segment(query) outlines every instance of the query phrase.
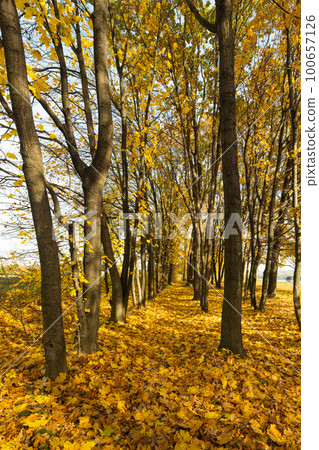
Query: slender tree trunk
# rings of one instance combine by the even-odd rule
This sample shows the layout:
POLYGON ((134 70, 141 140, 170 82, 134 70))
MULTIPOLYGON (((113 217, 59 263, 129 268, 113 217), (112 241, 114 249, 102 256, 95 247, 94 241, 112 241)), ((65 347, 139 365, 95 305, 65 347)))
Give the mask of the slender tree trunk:
POLYGON ((261 240, 262 232, 262 227, 263 223, 265 206, 266 198, 266 193, 267 183, 266 181, 269 168, 268 165, 266 172, 264 181, 263 186, 258 213, 256 228, 256 238, 255 247, 253 247, 252 260, 251 266, 250 281, 250 287, 251 305, 254 309, 258 309, 256 294, 257 274, 258 269, 261 259, 263 250, 262 239, 261 240))
POLYGON ((244 295, 243 299, 246 300, 249 298, 249 268, 250 266, 249 261, 247 261, 245 277, 244 294, 244 295))
MULTIPOLYGON (((112 7, 112 2, 108 1, 109 21, 112 41, 112 45, 115 58, 116 67, 119 79, 120 97, 120 104, 119 110, 121 118, 121 150, 122 172, 120 176, 120 180, 122 195, 122 201, 123 213, 128 214, 129 212, 129 177, 127 157, 127 121, 126 98, 124 74, 123 69, 125 65, 120 63, 118 43, 116 32, 116 27, 112 7)), ((126 223, 126 233, 124 245, 124 250, 121 277, 123 299, 126 309, 127 307, 128 299, 133 279, 133 274, 129 275, 130 268, 134 262, 134 254, 132 258, 132 254, 136 250, 131 247, 132 239, 129 219, 126 223)))
POLYGON ((188 254, 187 250, 188 246, 188 242, 186 238, 185 240, 184 245, 184 253, 183 268, 183 276, 182 278, 183 282, 187 282, 187 268, 188 266, 187 261, 187 257, 186 255, 188 254))
POLYGON ((79 269, 78 254, 76 245, 75 236, 74 222, 69 222, 68 225, 68 237, 70 253, 71 263, 71 269, 73 285, 76 293, 76 298, 79 298, 81 294, 81 288, 79 278, 79 269))
POLYGON ((194 238, 193 243, 194 247, 193 258, 193 275, 194 273, 193 283, 194 295, 193 300, 200 301, 201 297, 201 287, 202 283, 201 280, 201 275, 200 252, 200 234, 198 220, 197 222, 196 218, 193 224, 194 230, 194 238))
POLYGON ((189 248, 189 250, 187 262, 187 285, 193 284, 194 274, 194 263, 193 259, 194 251, 193 236, 190 241, 189 248))
POLYGON ((67 372, 64 332, 63 327, 61 300, 61 289, 60 272, 57 243, 53 238, 53 228, 49 202, 46 189, 40 143, 35 128, 30 100, 24 51, 20 25, 14 0, 1 0, 0 5, 0 24, 5 55, 10 94, 14 118, 20 142, 20 149, 23 162, 23 170, 28 191, 38 247, 41 267, 41 297, 43 328, 43 343, 45 354, 45 362, 46 366, 45 375, 53 379, 61 372, 67 372))
POLYGON ((141 300, 142 306, 146 307, 146 295, 147 275, 146 252, 146 239, 143 235, 141 238, 141 292, 142 296, 141 300))
POLYGON ((300 159, 300 154, 298 154, 298 124, 297 115, 300 103, 300 96, 296 95, 296 91, 294 87, 292 61, 291 34, 291 28, 286 27, 287 45, 287 68, 289 91, 289 100, 291 124, 291 146, 290 155, 293 161, 292 172, 293 198, 294 232, 295 230, 295 265, 294 274, 293 297, 296 319, 300 331, 301 329, 301 311, 300 288, 301 264, 301 228, 299 212, 299 186, 298 167, 300 159))
POLYGON ((89 354, 98 351, 98 337, 101 289, 101 205, 102 191, 97 190, 95 187, 84 187, 84 204, 86 213, 91 218, 85 221, 84 229, 85 239, 83 265, 86 280, 83 284, 83 298, 78 300, 78 308, 80 311, 80 345, 79 350, 80 354, 89 354))
POLYGON ((292 158, 289 157, 286 165, 281 197, 280 202, 280 206, 277 221, 274 232, 274 240, 273 247, 270 270, 268 288, 267 294, 268 298, 275 297, 276 295, 277 278, 278 268, 278 264, 282 241, 285 225, 285 219, 288 208, 291 201, 290 199, 290 195, 292 172, 292 158))
POLYGON ((160 291, 161 289, 160 282, 161 284, 161 260, 162 242, 159 240, 157 240, 157 244, 155 248, 155 287, 156 293, 157 295, 160 291))
POLYGON ((161 256, 161 270, 160 287, 160 291, 162 291, 167 285, 168 276, 169 268, 169 258, 167 246, 167 240, 162 247, 161 256))
MULTIPOLYGON (((275 237, 274 239, 273 253, 272 257, 270 269, 268 286, 267 295, 268 298, 272 298, 276 297, 277 282, 278 272, 278 262, 279 252, 277 252, 275 237)), ((280 251, 280 246, 279 249, 280 251)))
MULTIPOLYGON (((236 108, 234 62, 234 42, 232 26, 232 0, 216 0, 216 20, 220 57, 219 82, 220 108, 220 128, 222 148, 222 164, 225 212, 225 224, 227 224, 232 214, 241 214, 241 204, 237 146, 236 123, 236 108)), ((219 347, 228 349, 235 353, 240 354, 244 353, 242 341, 241 318, 242 296, 242 235, 240 229, 237 234, 229 236, 225 241, 225 278, 221 328, 221 338, 219 347)))
POLYGON ((175 274, 175 270, 176 268, 174 263, 170 263, 169 265, 168 280, 168 285, 172 285, 173 281, 174 283, 175 274))
POLYGON ((137 305, 136 294, 135 288, 136 290, 135 283, 136 275, 135 270, 132 276, 132 301, 134 308, 137 305))
POLYGON ((126 319, 126 311, 122 288, 121 278, 119 274, 113 251, 112 245, 107 222, 106 218, 103 212, 102 218, 101 235, 104 252, 108 258, 110 266, 109 268, 112 286, 111 313, 111 321, 125 323, 126 319))
POLYGON ((138 295, 138 299, 137 304, 139 309, 142 305, 143 307, 143 298, 141 286, 140 275, 140 271, 138 266, 138 262, 136 262, 136 280, 138 295))
POLYGON ((249 262, 250 246, 250 242, 245 244, 244 257, 243 278, 244 290, 243 300, 247 300, 248 296, 248 288, 249 268, 249 262))
POLYGON ((107 296, 109 293, 110 288, 109 287, 109 282, 108 278, 109 268, 108 264, 105 265, 104 277, 105 285, 105 291, 107 296))
POLYGON ((211 257, 212 247, 212 240, 204 238, 203 246, 202 253, 203 253, 202 272, 201 283, 202 281, 201 292, 201 308, 203 312, 208 312, 209 302, 209 290, 210 284, 209 279, 211 271, 211 265, 212 261, 211 257))
POLYGON ((155 279, 154 277, 155 273, 154 260, 154 256, 153 241, 151 241, 148 245, 148 300, 154 301, 154 283, 155 279))
POLYGON ((221 288, 224 275, 224 268, 225 270, 224 261, 224 247, 223 242, 220 238, 219 242, 218 255, 218 271, 217 275, 216 286, 217 288, 221 288))
POLYGON ((265 269, 264 269, 262 285, 262 292, 260 301, 259 306, 259 311, 264 311, 266 306, 266 302, 268 290, 269 278, 271 266, 272 257, 274 240, 274 213, 276 198, 278 187, 278 174, 280 167, 283 148, 283 141, 284 125, 282 124, 280 131, 278 148, 277 161, 275 171, 271 197, 269 205, 268 230, 268 244, 266 260, 265 269))

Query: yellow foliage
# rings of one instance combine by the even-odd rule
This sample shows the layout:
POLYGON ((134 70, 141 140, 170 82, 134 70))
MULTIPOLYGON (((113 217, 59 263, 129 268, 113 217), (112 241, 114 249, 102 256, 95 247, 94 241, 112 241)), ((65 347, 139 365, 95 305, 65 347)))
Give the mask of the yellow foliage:
MULTIPOLYGON (((145 311, 130 308, 127 325, 121 326, 107 322, 111 308, 105 299, 102 303, 100 338, 100 351, 92 355, 79 358, 74 352, 69 354, 70 375, 62 374, 53 382, 43 377, 43 359, 40 341, 1 380, 0 433, 4 444, 34 448, 35 445, 59 449, 124 448, 150 448, 153 442, 161 449, 258 448, 271 448, 275 445, 296 448, 300 447, 300 378, 294 368, 299 370, 300 344, 296 327, 290 287, 278 285, 278 298, 273 299, 264 315, 256 315, 246 302, 243 306, 243 314, 253 326, 243 323, 244 343, 247 353, 245 358, 218 352, 219 322, 216 318, 221 315, 222 299, 216 292, 211 292, 210 311, 204 315, 197 304, 191 301, 192 291, 178 283, 163 291, 145 311), (257 328, 266 333, 271 346, 256 332, 257 328), (281 356, 290 360, 292 367, 281 356)), ((0 341, 0 362, 2 371, 26 348, 16 338, 17 323, 12 327, 12 318, 1 311, 0 318, 6 325, 5 343, 0 341)), ((25 311, 27 321, 33 321, 40 311, 27 304, 25 311)), ((73 327, 72 317, 66 316, 65 327, 73 327)), ((73 344, 70 340, 67 345, 72 348, 73 344)))

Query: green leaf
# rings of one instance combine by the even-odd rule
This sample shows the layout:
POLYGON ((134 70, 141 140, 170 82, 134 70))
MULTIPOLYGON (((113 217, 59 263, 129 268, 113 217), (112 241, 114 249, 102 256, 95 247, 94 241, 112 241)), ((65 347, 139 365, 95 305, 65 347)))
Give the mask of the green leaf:
POLYGON ((111 436, 114 432, 114 429, 111 427, 108 426, 103 429, 105 430, 100 430, 101 437, 102 436, 107 437, 111 436))

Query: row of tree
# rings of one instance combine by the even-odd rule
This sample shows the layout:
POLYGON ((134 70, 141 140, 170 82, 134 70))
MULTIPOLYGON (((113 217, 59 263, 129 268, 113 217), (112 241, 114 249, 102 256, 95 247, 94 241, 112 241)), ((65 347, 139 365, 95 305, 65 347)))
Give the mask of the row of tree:
MULTIPOLYGON (((283 9, 265 0, 254 5, 247 1, 216 0, 216 5, 168 0, 129 2, 97 0, 93 3, 77 0, 20 1, 2 0, 0 8, 1 48, 0 98, 5 138, 20 143, 20 154, 9 152, 3 155, 1 171, 19 191, 25 178, 39 252, 42 284, 42 303, 46 373, 51 378, 67 370, 62 313, 59 253, 68 256, 78 316, 79 354, 97 352, 102 271, 107 285, 111 279, 111 321, 125 322, 130 294, 135 304, 143 306, 172 281, 175 267, 183 263, 183 278, 194 287, 194 298, 208 312, 209 287, 215 283, 219 288, 224 277, 224 296, 220 346, 242 355, 241 320, 242 284, 245 279, 244 297, 250 297, 252 306, 264 311, 267 297, 275 296, 277 273, 280 257, 295 256, 294 301, 297 320, 300 327, 300 288, 299 133, 300 97, 298 78, 300 56, 298 2, 291 1, 283 9), (265 262, 261 300, 258 305, 256 294, 257 269, 261 262, 265 262), (79 233, 76 225, 80 216, 85 224, 79 233), (179 232, 187 227, 191 230, 189 236, 179 232)), ((13 208, 21 209, 24 199, 20 197, 13 208)))

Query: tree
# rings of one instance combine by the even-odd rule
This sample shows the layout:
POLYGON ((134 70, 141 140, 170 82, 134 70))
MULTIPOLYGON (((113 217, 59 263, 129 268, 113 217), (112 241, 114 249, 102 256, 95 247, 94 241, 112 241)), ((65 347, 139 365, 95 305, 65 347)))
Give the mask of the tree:
POLYGON ((298 117, 300 113, 300 100, 301 102, 300 90, 296 89, 294 81, 294 76, 296 71, 293 65, 296 48, 300 45, 298 41, 294 49, 292 45, 292 26, 286 26, 286 43, 287 47, 286 54, 287 71, 289 92, 289 103, 291 130, 290 150, 289 152, 292 159, 292 176, 293 204, 293 211, 295 238, 295 262, 293 286, 293 299, 296 318, 298 326, 301 331, 301 312, 300 289, 301 265, 301 235, 300 212, 300 179, 299 175, 300 169, 300 154, 298 143, 300 146, 300 136, 298 132, 298 117))
POLYGON ((46 376, 54 379, 59 373, 67 371, 61 300, 61 286, 59 261, 57 244, 53 237, 53 229, 50 209, 45 182, 41 149, 34 122, 29 92, 26 65, 20 25, 16 8, 13 0, 5 0, 0 2, 0 23, 5 54, 8 80, 13 115, 20 140, 20 150, 23 161, 23 170, 27 186, 38 246, 41 268, 41 292, 43 327, 43 344, 45 352, 46 368, 46 376))
MULTIPOLYGON (((236 120, 235 80, 234 69, 234 43, 232 25, 232 0, 216 0, 216 20, 220 57, 219 81, 220 109, 220 129, 222 148, 222 161, 225 216, 225 224, 227 224, 232 214, 241 214, 241 205, 237 147, 236 120)), ((236 234, 232 234, 225 241, 225 280, 223 308, 222 316, 220 348, 226 348, 238 354, 243 354, 243 349, 241 327, 242 277, 242 231, 238 229, 236 234)))
MULTIPOLYGON (((210 31, 216 33, 218 37, 220 62, 219 71, 219 105, 223 179, 224 199, 224 212, 225 224, 227 224, 232 214, 241 214, 241 205, 237 147, 236 122, 236 99, 234 65, 234 42, 232 24, 232 0, 216 0, 216 23, 212 24, 204 19, 190 0, 185 0, 199 22, 210 31)), ((225 241, 225 278, 220 347, 229 349, 235 353, 244 354, 242 341, 241 324, 242 280, 242 240, 241 229, 236 234, 232 234, 225 241)))

